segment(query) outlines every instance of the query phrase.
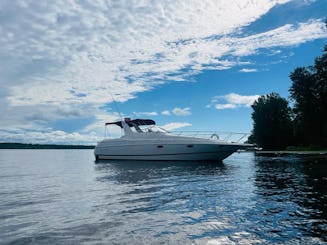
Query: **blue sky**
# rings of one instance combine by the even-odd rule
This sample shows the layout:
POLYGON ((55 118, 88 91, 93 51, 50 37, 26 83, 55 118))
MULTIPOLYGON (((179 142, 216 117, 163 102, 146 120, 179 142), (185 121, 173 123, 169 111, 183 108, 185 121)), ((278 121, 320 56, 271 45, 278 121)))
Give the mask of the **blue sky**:
MULTIPOLYGON (((120 119, 112 99, 116 99, 121 114, 134 118, 152 118, 161 126, 171 130, 198 130, 250 132, 252 128, 251 105, 258 96, 272 92, 288 97, 289 75, 295 67, 312 65, 315 57, 321 55, 327 38, 327 32, 325 23, 327 8, 326 0, 276 0, 174 1, 115 1, 93 0, 47 1, 5 0, 0 2, 0 142, 63 143, 92 144, 103 138, 105 122, 120 119)), ((113 129, 113 133, 119 133, 119 129, 113 129)))

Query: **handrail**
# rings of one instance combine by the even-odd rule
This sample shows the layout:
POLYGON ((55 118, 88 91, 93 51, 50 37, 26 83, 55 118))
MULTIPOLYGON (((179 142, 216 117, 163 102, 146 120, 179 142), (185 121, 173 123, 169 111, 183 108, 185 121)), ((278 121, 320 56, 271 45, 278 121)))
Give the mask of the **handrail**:
POLYGON ((236 143, 245 142, 250 135, 250 133, 236 132, 216 131, 171 131, 170 133, 178 136, 197 137, 205 138, 209 138, 214 135, 217 135, 219 138, 219 140, 227 142, 234 142, 236 143))

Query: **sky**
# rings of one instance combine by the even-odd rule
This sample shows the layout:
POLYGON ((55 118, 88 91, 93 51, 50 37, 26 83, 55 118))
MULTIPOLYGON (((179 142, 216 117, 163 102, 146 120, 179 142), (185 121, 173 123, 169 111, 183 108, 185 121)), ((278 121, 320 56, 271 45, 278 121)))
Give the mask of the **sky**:
MULTIPOLYGON (((158 125, 170 130, 228 131, 250 133, 252 129, 251 104, 261 95, 276 92, 287 99, 291 83, 289 75, 296 67, 312 65, 315 57, 322 55, 323 48, 327 43, 327 31, 325 22, 327 15, 327 0, 169 0, 165 1, 143 0, 59 0, 53 1, 1 0, 0 8, 0 142, 75 144, 93 144, 104 138, 104 123, 120 119, 119 113, 124 117, 154 119, 158 125)), ((109 128, 114 136, 120 132, 120 128, 109 128)))

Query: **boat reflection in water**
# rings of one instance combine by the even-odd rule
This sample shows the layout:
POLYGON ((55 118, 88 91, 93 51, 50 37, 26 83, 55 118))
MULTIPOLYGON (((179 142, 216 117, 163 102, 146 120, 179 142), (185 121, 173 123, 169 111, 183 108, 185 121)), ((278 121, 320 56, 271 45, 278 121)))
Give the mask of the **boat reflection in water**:
POLYGON ((156 219, 163 215, 165 210, 176 210, 176 215, 179 216, 178 208, 184 207, 185 204, 192 205, 188 208, 194 209, 197 214, 198 203, 209 201, 204 198, 207 194, 214 200, 215 193, 219 192, 213 183, 218 182, 221 177, 228 176, 232 168, 220 162, 204 161, 200 162, 190 161, 136 161, 114 160, 99 160, 94 166, 97 173, 97 181, 107 186, 112 192, 110 196, 110 203, 115 203, 119 204, 116 211, 120 210, 123 215, 140 214, 152 216, 152 212, 156 212, 156 219))
MULTIPOLYGON (((252 146, 252 145, 235 142, 229 142, 220 140, 217 134, 212 134, 210 138, 206 138, 183 136, 170 133, 155 126, 155 121, 148 119, 139 119, 131 120, 128 118, 123 119, 125 120, 110 123, 106 123, 106 125, 117 125, 123 129, 124 135, 117 139, 106 139, 98 143, 94 152, 96 160, 106 159, 119 160, 157 160, 192 161, 196 161, 209 160, 220 161, 226 158, 238 150, 252 146)), ((246 134, 240 138, 243 139, 246 135, 246 134)))
POLYGON ((227 174, 230 167, 227 166, 220 161, 198 161, 200 162, 192 161, 145 161, 139 160, 135 161, 127 160, 97 160, 95 167, 96 170, 104 173, 104 176, 98 179, 102 181, 113 180, 112 178, 119 183, 124 184, 136 184, 151 180, 166 178, 177 177, 177 176, 184 177, 191 175, 195 175, 210 176, 227 174))

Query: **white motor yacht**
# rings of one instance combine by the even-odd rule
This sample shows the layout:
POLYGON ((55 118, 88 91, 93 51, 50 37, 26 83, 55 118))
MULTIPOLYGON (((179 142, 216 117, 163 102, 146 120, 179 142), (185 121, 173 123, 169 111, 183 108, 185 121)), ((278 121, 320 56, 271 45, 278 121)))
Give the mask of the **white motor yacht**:
POLYGON ((220 161, 226 158, 238 150, 251 146, 250 144, 235 143, 223 141, 218 138, 217 134, 213 134, 211 138, 204 138, 176 135, 154 126, 155 125, 155 121, 148 119, 138 119, 132 120, 126 117, 124 120, 115 122, 106 123, 106 125, 116 125, 123 129, 123 133, 122 137, 115 139, 105 139, 98 143, 94 152, 96 160, 100 160, 104 159, 109 160, 173 160, 194 161, 211 160, 220 161))

